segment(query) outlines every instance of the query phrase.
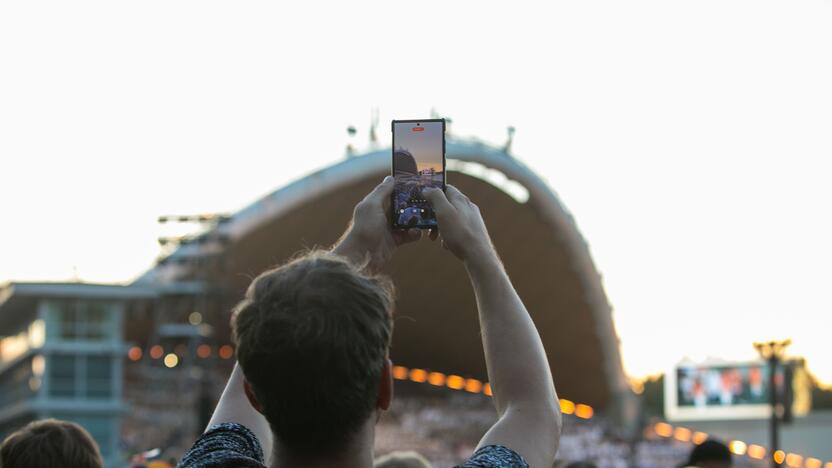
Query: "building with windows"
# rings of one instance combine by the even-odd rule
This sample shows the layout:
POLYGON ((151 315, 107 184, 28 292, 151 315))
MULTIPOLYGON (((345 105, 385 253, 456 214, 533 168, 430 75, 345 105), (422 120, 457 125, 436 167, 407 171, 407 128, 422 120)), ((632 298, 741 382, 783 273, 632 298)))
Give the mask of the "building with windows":
POLYGON ((108 466, 116 466, 117 460, 121 416, 127 408, 122 398, 124 356, 126 351, 123 333, 124 312, 130 301, 148 299, 156 295, 148 288, 72 283, 10 283, 0 288, 0 438, 5 436, 34 419, 55 418, 73 421, 85 427, 96 440, 108 466))

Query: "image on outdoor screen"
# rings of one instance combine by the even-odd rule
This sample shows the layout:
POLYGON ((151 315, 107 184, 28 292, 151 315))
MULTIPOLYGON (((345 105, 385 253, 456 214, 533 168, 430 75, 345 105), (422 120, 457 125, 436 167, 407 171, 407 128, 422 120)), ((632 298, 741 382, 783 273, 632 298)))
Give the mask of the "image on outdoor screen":
POLYGON ((443 189, 445 177, 443 164, 444 156, 444 121, 422 121, 420 122, 394 122, 393 131, 393 170, 395 181, 393 200, 393 221, 396 226, 405 227, 431 227, 437 225, 434 211, 422 195, 422 188, 429 186, 443 189))
POLYGON ((765 405, 768 401, 768 369, 762 365, 740 365, 736 366, 718 366, 677 368, 677 404, 681 407, 692 406, 699 407, 722 406, 755 405, 765 405))

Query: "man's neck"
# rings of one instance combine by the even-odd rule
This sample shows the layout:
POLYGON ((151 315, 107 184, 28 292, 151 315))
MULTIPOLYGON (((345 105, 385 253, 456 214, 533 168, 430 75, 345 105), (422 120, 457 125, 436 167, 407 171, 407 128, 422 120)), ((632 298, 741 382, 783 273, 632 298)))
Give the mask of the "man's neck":
POLYGON ((331 457, 312 460, 290 457, 283 451, 280 443, 275 439, 271 468, 372 468, 374 459, 373 451, 374 441, 374 424, 375 418, 370 418, 361 430, 354 436, 352 440, 342 452, 331 457))

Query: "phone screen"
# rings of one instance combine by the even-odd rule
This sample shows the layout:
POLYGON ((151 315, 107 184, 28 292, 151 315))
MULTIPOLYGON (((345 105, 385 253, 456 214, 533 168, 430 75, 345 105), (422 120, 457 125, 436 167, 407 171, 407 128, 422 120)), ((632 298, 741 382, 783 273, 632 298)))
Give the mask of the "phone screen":
POLYGON ((437 225, 436 218, 431 206, 422 195, 422 188, 431 186, 444 190, 445 183, 444 133, 445 123, 443 119, 423 120, 393 121, 392 169, 395 180, 392 205, 392 217, 394 228, 431 228, 437 225))

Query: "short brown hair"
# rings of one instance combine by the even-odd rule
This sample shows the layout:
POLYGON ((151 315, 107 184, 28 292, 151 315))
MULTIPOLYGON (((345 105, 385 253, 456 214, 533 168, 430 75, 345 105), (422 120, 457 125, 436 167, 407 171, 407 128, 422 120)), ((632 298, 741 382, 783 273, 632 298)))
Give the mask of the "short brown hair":
POLYGON ((386 277, 369 275, 343 258, 324 251, 312 251, 278 268, 264 272, 252 282, 244 299, 235 308, 232 321, 238 361, 260 404, 274 434, 293 456, 328 455, 342 450, 351 437, 365 422, 375 408, 382 369, 388 354, 392 331, 393 286, 386 277))
POLYGON ((0 468, 15 468, 19 467, 34 468, 57 468, 66 467, 89 468, 102 468, 103 461, 97 445, 88 432, 81 426, 71 422, 51 419, 32 422, 7 437, 0 446, 0 468))

